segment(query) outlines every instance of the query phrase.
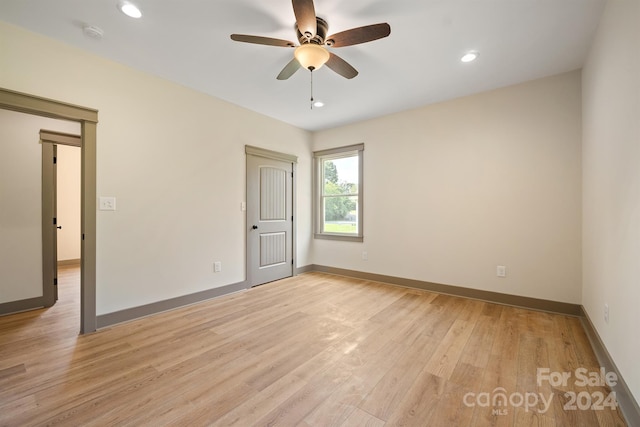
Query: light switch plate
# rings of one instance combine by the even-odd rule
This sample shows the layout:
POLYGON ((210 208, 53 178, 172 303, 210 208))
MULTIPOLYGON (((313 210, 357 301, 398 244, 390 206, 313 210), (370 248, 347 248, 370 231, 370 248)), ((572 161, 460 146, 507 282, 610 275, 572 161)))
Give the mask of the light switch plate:
POLYGON ((99 197, 99 209, 102 211, 115 211, 116 209, 116 198, 114 197, 99 197))

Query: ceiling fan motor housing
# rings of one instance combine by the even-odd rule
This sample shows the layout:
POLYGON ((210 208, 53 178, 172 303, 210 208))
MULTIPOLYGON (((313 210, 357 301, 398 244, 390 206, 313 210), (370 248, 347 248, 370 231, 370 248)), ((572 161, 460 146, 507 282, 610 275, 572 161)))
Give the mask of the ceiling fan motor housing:
POLYGON ((316 17, 317 28, 316 31, 316 35, 310 38, 299 30, 298 26, 296 24, 296 29, 298 37, 300 44, 310 43, 322 45, 325 44, 325 39, 327 35, 328 28, 328 24, 323 18, 316 17))

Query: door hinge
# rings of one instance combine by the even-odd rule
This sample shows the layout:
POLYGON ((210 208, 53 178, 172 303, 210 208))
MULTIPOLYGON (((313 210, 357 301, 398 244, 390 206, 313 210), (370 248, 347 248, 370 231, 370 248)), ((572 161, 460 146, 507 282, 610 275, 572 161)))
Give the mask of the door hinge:
POLYGON ((58 279, 56 278, 54 278, 54 286, 57 286, 58 284, 58 279))
POLYGON ((292 258, 291 264, 293 265, 294 264, 294 260, 292 258))
POLYGON ((56 164, 57 162, 57 157, 54 156, 53 159, 53 164, 56 164))
POLYGON ((294 177, 294 173, 292 171, 291 173, 291 177, 293 178, 294 177))
POLYGON ((294 218, 295 217, 291 216, 291 220, 293 223, 294 218))
POLYGON ((84 232, 82 235, 82 240, 86 239, 85 238, 84 232))

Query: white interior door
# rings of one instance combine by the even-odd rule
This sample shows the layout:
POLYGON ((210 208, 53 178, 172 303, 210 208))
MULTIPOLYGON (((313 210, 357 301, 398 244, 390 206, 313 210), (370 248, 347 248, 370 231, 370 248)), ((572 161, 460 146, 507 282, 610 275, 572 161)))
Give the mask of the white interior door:
POLYGON ((249 285, 253 286, 292 276, 293 270, 293 163, 254 155, 247 154, 247 273, 249 285))

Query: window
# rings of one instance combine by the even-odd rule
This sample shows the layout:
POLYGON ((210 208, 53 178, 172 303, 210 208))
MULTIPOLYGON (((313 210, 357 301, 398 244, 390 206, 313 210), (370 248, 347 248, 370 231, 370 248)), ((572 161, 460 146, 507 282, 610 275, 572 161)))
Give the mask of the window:
POLYGON ((364 144, 350 146, 314 152, 315 176, 314 188, 315 216, 315 238, 356 241, 363 242, 363 207, 362 198, 363 158, 364 144))

